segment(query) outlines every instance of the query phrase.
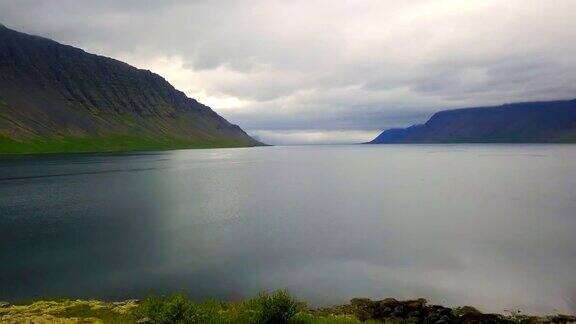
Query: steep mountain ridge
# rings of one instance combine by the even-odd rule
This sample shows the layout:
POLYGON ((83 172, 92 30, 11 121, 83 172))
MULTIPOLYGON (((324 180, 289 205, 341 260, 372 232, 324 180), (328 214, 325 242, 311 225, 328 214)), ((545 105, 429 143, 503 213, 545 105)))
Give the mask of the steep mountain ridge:
POLYGON ((133 150, 138 149, 161 149, 195 147, 255 146, 261 144, 249 136, 239 127, 230 123, 209 108, 177 90, 159 75, 146 70, 138 69, 118 60, 88 53, 75 47, 60 44, 47 38, 25 34, 0 26, 0 153, 133 150))
POLYGON ((442 111, 434 114, 425 124, 412 126, 402 129, 390 129, 383 132, 369 143, 374 144, 407 143, 572 143, 576 142, 576 99, 572 100, 537 102, 507 104, 500 106, 457 109, 442 111))

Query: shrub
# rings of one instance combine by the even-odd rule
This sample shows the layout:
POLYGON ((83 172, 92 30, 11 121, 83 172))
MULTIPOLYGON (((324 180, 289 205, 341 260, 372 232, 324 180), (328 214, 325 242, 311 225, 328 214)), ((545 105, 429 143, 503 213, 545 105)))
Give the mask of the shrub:
POLYGON ((156 323, 160 324, 163 323, 177 323, 183 321, 185 312, 189 306, 186 297, 182 295, 176 295, 168 298, 156 297, 150 297, 145 299, 134 311, 134 315, 136 319, 145 318, 150 318, 156 323))
POLYGON ((208 302, 197 304, 188 299, 185 295, 175 295, 173 296, 164 298, 156 297, 151 297, 146 299, 134 310, 133 315, 136 320, 144 318, 149 318, 156 324, 191 323, 220 323, 224 322, 220 315, 221 305, 218 303, 208 302))
POLYGON ((288 323, 304 306, 293 298, 285 291, 278 291, 271 294, 262 293, 255 298, 243 303, 224 303, 212 302, 194 303, 182 294, 163 298, 151 297, 144 300, 132 313, 135 320, 149 318, 156 324, 189 323, 236 323, 265 324, 272 323, 277 324, 288 323))
POLYGON ((278 324, 287 323, 304 307, 302 303, 298 302, 285 291, 277 291, 271 294, 262 293, 256 298, 248 302, 248 308, 254 313, 250 322, 259 324, 278 323, 278 324))

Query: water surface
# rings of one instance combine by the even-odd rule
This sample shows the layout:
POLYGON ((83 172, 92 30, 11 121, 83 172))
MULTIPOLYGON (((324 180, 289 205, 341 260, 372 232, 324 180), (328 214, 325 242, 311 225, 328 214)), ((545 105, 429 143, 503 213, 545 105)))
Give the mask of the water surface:
POLYGON ((45 297, 89 297, 119 299, 186 290, 192 297, 236 299, 251 296, 262 290, 285 288, 314 305, 341 303, 353 297, 426 297, 434 302, 454 305, 473 304, 489 312, 515 308, 531 312, 576 312, 576 145, 360 145, 346 146, 274 147, 239 149, 191 150, 136 154, 57 156, 0 160, 0 301, 45 297))

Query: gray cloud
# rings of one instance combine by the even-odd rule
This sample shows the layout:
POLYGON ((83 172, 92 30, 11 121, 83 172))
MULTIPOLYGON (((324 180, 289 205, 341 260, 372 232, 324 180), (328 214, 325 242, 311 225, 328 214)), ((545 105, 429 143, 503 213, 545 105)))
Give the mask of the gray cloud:
POLYGON ((572 13, 576 10, 575 1, 498 0, 486 1, 427 0, 399 1, 362 0, 358 1, 273 1, 257 0, 235 1, 77 1, 5 0, 0 3, 0 21, 13 28, 84 48, 89 51, 117 58, 158 73, 189 95, 212 106, 218 112, 249 131, 273 142, 302 142, 304 134, 339 132, 341 141, 346 141, 346 132, 350 132, 349 141, 356 141, 360 131, 370 134, 387 127, 403 126, 424 121, 433 112, 440 109, 520 101, 573 98, 576 92, 576 26, 572 13))

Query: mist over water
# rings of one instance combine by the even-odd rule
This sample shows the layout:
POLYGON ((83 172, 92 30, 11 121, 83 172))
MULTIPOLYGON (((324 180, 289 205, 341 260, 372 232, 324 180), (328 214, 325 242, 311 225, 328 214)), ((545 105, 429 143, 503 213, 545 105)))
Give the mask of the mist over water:
POLYGON ((0 301, 59 296, 118 299, 184 291, 193 297, 234 299, 256 295, 259 291, 285 288, 314 306, 342 303, 353 297, 396 298, 426 297, 435 303, 477 306, 486 312, 513 309, 539 313, 576 312, 576 145, 358 145, 352 146, 267 147, 243 149, 188 150, 137 154, 59 156, 0 160, 0 301))

